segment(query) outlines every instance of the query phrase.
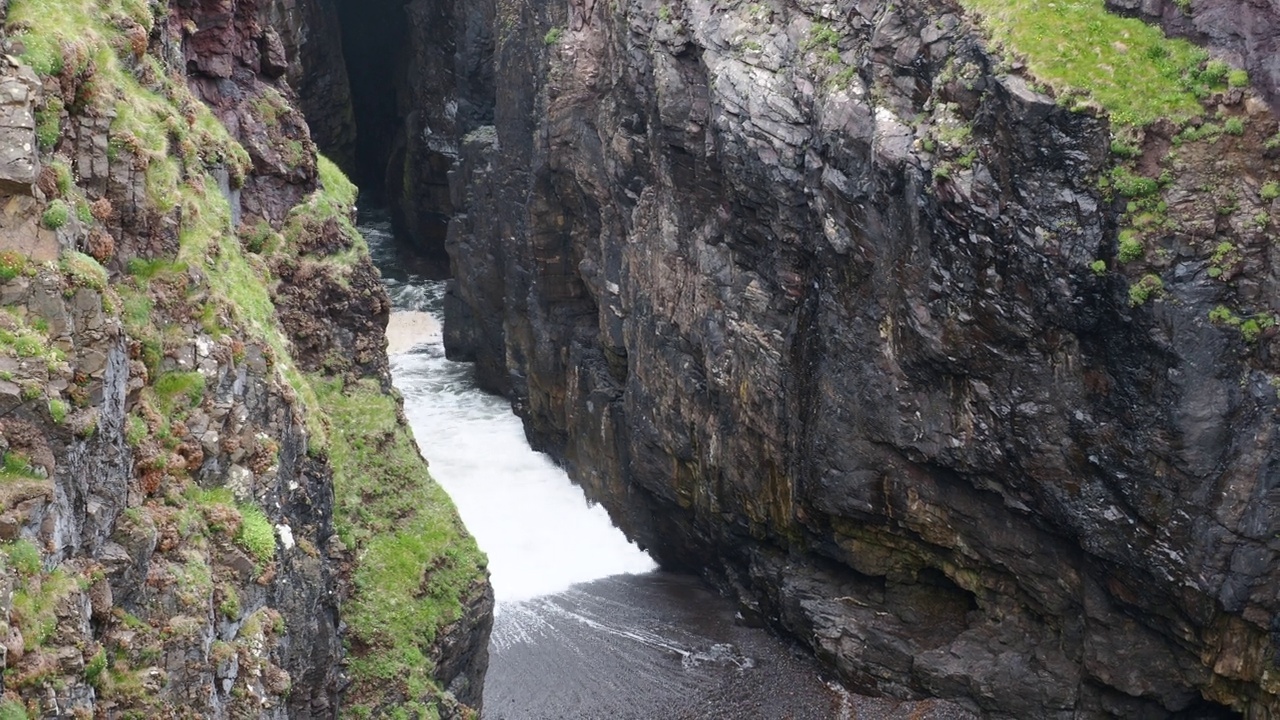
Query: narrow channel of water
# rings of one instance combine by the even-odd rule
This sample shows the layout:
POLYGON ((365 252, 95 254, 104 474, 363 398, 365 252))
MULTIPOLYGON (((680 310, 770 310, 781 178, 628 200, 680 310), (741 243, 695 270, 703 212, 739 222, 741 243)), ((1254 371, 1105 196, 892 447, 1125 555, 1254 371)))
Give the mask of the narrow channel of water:
POLYGON ((766 632, 736 625, 732 605, 690 577, 657 571, 652 560, 614 528, 602 508, 590 505, 561 469, 527 446, 520 423, 504 400, 476 390, 471 366, 445 360, 439 323, 444 284, 415 278, 406 259, 398 255, 384 215, 362 215, 361 229, 382 272, 396 311, 391 330, 393 378, 405 398, 406 413, 435 477, 453 497, 464 520, 490 558, 490 571, 498 603, 485 694, 485 720, 729 718, 820 720, 854 716, 849 695, 824 683, 812 657, 766 632))

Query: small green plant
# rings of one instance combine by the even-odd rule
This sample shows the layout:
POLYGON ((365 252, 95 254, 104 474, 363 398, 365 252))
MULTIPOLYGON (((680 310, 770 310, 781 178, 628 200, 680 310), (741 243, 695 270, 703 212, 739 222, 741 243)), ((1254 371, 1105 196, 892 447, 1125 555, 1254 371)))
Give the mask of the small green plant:
POLYGON ((82 224, 89 225, 93 224, 94 220, 91 206, 87 201, 82 198, 76 201, 75 209, 77 218, 82 224))
POLYGON ((1242 88, 1249 86, 1249 76, 1248 72, 1242 69, 1233 69, 1228 73, 1227 80, 1228 86, 1232 88, 1242 88))
POLYGON ((18 540, 0 546, 0 551, 7 556, 9 564, 23 577, 33 577, 41 572, 43 563, 40 552, 36 546, 27 540, 18 540))
POLYGON ((1137 145, 1120 138, 1114 138, 1111 143, 1110 147, 1112 154, 1123 159, 1131 159, 1136 157, 1141 153, 1140 149, 1137 145))
POLYGON ((1275 181, 1269 181, 1261 187, 1260 194, 1262 200, 1269 202, 1273 201, 1280 197, 1280 184, 1275 181))
POLYGON ((69 405, 64 401, 59 398, 53 398, 49 400, 48 408, 51 417, 56 424, 60 425, 64 424, 67 418, 69 410, 69 405))
POLYGON ((91 256, 77 251, 68 251, 63 254, 60 264, 63 273, 73 285, 101 291, 107 287, 108 274, 99 262, 91 256))
POLYGON ((46 100, 45 106, 35 113, 37 142, 40 148, 47 152, 54 148, 61 135, 61 116, 64 106, 62 100, 55 95, 46 100))
POLYGON ((1101 259, 1097 259, 1090 264, 1091 271, 1096 275, 1101 276, 1106 274, 1107 270, 1107 266, 1105 261, 1101 259))
POLYGON ((802 45, 803 50, 817 49, 832 50, 836 49, 841 39, 840 34, 826 22, 818 22, 811 27, 809 36, 802 45))
POLYGON ((241 604, 239 596, 235 588, 228 585, 221 588, 223 598, 219 606, 219 610, 227 620, 234 620, 240 617, 241 613, 241 604))
POLYGON ((57 199, 50 202, 42 216, 42 223, 45 228, 52 230, 57 230, 65 226, 70 218, 71 214, 70 206, 63 199, 57 199))
POLYGON ((100 647, 98 651, 85 665, 85 678, 86 682, 95 688, 99 686, 101 676, 107 665, 107 661, 105 649, 100 647))
POLYGON ((265 568, 274 559, 276 551, 276 541, 274 529, 263 511, 255 505, 245 504, 239 507, 242 517, 242 522, 236 541, 255 558, 260 570, 265 568))
POLYGON ((149 430, 145 420, 137 415, 131 414, 127 416, 125 427, 125 437, 126 441, 130 446, 135 448, 139 447, 149 434, 149 430))
POLYGON ((1136 174, 1122 166, 1118 166, 1111 173, 1111 184, 1121 195, 1131 198, 1141 198, 1155 194, 1160 189, 1157 180, 1136 174))
POLYGON ((0 282, 6 282, 11 280, 24 273, 27 263, 27 258, 20 253, 10 250, 0 252, 0 282))
POLYGON ((1210 321, 1216 324, 1222 324, 1237 325, 1241 322, 1230 309, 1223 305, 1218 305, 1209 312, 1209 316, 1210 321))
POLYGON ((543 38, 544 45, 549 46, 553 46, 558 44, 562 38, 564 31, 564 29, 560 27, 553 27, 547 31, 543 38))
POLYGON ((1228 134, 1234 136, 1241 136, 1244 132, 1244 122, 1241 118, 1233 117, 1226 120, 1224 124, 1224 131, 1228 134))
POLYGON ((29 720, 29 716, 25 707, 18 701, 5 699, 0 702, 0 720, 29 720))
POLYGON ((1145 254, 1145 249, 1143 244, 1132 230, 1121 231, 1118 246, 1118 257, 1121 262, 1128 263, 1139 259, 1145 254))
POLYGON ((1204 69, 1200 72, 1200 79, 1211 86, 1220 86, 1226 83, 1231 69, 1229 64, 1220 60, 1211 60, 1206 64, 1204 69))
POLYGON ((671 20, 672 14, 670 7, 666 5, 659 8, 658 15, 659 19, 664 22, 668 22, 671 20))
POLYGON ((1163 290, 1163 282, 1159 276, 1152 274, 1147 274, 1129 287, 1129 299, 1131 306, 1138 306, 1143 304, 1153 297, 1158 297, 1163 290))
POLYGON ((1221 265, 1225 260, 1229 260, 1236 249, 1233 243, 1227 241, 1223 241, 1216 246, 1210 260, 1213 265, 1221 265))
POLYGON ((170 372, 162 375, 154 382, 153 388, 163 410, 167 413, 171 413, 199 406, 203 400, 206 388, 206 378, 200 372, 170 372))

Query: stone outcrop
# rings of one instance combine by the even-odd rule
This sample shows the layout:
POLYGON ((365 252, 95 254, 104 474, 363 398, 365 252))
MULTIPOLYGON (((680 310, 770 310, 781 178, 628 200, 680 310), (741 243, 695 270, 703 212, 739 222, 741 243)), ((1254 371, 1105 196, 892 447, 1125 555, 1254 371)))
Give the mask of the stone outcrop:
POLYGON ((497 3, 495 127, 469 130, 460 141, 448 245, 454 268, 445 333, 452 356, 477 361, 482 383, 509 396, 534 445, 551 452, 624 529, 667 565, 695 569, 741 600, 743 610, 805 641, 852 689, 909 698, 944 697, 991 718, 1280 718, 1277 546, 1275 325, 1276 117, 1243 88, 1219 90, 1190 131, 1160 121, 1142 130, 1121 157, 1105 116, 1055 101, 1013 62, 993 54, 962 9, 945 2, 725 3, 634 0, 622 3, 497 3))
MULTIPOLYGON (((312 79, 301 68, 318 57, 334 78, 342 76, 341 52, 327 57, 320 43, 337 41, 332 8, 322 3, 201 0, 170 3, 76 3, 75 11, 55 18, 42 3, 7 2, 0 92, 0 241, 0 590, 0 716, 327 718, 356 711, 464 717, 478 712, 493 603, 482 556, 426 470, 390 385, 384 335, 389 303, 353 224, 355 189, 331 163, 319 157, 290 82, 312 79), (417 564, 411 588, 401 593, 372 583, 389 549, 426 524, 441 546, 407 551, 417 564), (384 516, 380 492, 411 504, 384 516), (414 611, 411 622, 400 621, 386 604, 414 611), (359 423, 339 413, 360 407, 359 423)), ((338 118, 322 130, 336 147, 351 143, 350 129, 338 118)), ((324 85, 331 102, 349 107, 344 83, 324 85)))

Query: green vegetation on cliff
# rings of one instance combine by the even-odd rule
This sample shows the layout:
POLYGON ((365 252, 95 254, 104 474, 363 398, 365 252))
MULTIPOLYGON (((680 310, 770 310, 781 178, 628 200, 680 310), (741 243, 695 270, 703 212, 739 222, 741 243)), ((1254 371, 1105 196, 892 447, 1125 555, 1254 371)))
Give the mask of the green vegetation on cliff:
POLYGON ((438 630, 462 617, 462 599, 470 594, 487 561, 464 529, 445 491, 432 480, 405 423, 398 421, 397 401, 368 379, 344 387, 343 380, 315 377, 316 390, 333 424, 329 459, 334 467, 335 522, 340 538, 362 558, 354 576, 356 594, 345 611, 352 651, 351 670, 357 683, 350 693, 357 701, 391 691, 408 699, 436 693, 429 650, 438 630))
POLYGON ((982 27, 1006 50, 1025 59, 1031 75, 1052 87, 1060 97, 1075 97, 1079 103, 1091 100, 1101 106, 1120 125, 1144 125, 1162 117, 1184 120, 1201 114, 1200 98, 1212 90, 1225 88, 1230 78, 1229 67, 1220 63, 1205 63, 1209 54, 1187 41, 1167 38, 1160 29, 1133 18, 1120 17, 1107 11, 1102 0, 1068 0, 1056 3, 1039 0, 961 0, 965 9, 979 14, 982 27))
MULTIPOLYGON (((191 26, 180 22, 191 5, 138 0, 11 0, 5 28, 21 57, 45 79, 46 95, 36 112, 47 202, 39 201, 37 221, 80 247, 48 265, 33 263, 19 253, 0 254, 0 281, 48 282, 69 302, 78 292, 101 301, 107 322, 123 325, 133 366, 123 434, 132 458, 129 499, 112 533, 148 549, 157 600, 174 587, 178 604, 137 611, 141 618, 119 612, 83 639, 87 678, 124 715, 152 716, 168 696, 143 690, 140 679, 164 652, 199 656, 213 667, 239 652, 241 673, 258 673, 266 690, 234 689, 245 703, 288 698, 290 678, 274 665, 272 638, 291 631, 254 588, 309 562, 331 563, 341 592, 352 683, 345 695, 343 715, 433 714, 443 693, 432 666, 439 634, 464 616, 464 603, 483 591, 485 558, 465 531, 449 498, 431 478, 390 391, 375 318, 386 302, 352 221, 357 189, 333 164, 317 156, 285 87, 255 78, 244 87, 236 138, 193 93, 181 68, 168 67, 151 52, 191 26), (302 421, 306 437, 294 446, 310 477, 333 477, 334 523, 345 550, 343 563, 333 561, 316 526, 304 527, 273 494, 292 420, 302 421), (337 322, 314 303, 330 301, 362 319, 360 348, 339 347, 343 333, 330 328, 329 348, 283 319, 282 297, 310 279, 321 290, 301 300, 321 332, 337 322), (280 206, 235 227, 234 193, 252 171, 286 179, 288 203, 306 194, 282 219, 280 206), (68 129, 100 134, 112 177, 77 186, 81 157, 72 158, 68 129), (229 399, 230 376, 239 384, 256 382, 260 415, 232 434, 221 424, 229 399), (198 651, 189 643, 204 633, 209 606, 242 629, 198 651), (134 647, 113 646, 108 633, 118 622, 139 634, 134 647)), ((38 543, 6 545, 1 572, 18 580, 15 604, 29 649, 63 642, 50 633, 50 609, 63 591, 86 592, 96 577, 79 577, 80 566, 44 567, 38 543)), ((0 354, 54 372, 67 364, 45 321, 21 309, 0 314, 0 354)), ((75 425, 77 412, 98 411, 89 395, 43 398, 44 381, 21 384, 22 399, 46 414, 45 423, 75 425)), ((44 467, 13 451, 5 463, 7 494, 26 498, 47 493, 44 467)), ((33 675, 5 684, 35 713, 45 712, 42 689, 64 679, 33 675)), ((89 146, 77 135, 75 153, 89 146)))

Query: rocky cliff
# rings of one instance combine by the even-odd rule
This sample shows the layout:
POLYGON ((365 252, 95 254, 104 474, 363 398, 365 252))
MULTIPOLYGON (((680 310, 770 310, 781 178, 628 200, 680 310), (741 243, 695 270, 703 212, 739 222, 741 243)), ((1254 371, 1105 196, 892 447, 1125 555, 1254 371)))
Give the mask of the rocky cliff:
MULTIPOLYGON (((938 2, 498 2, 494 10, 495 126, 461 129, 448 244, 454 272, 445 337, 454 356, 475 360, 488 387, 509 394, 534 444, 551 452, 617 521, 667 565, 700 570, 756 616, 807 643, 852 689, 907 698, 943 697, 990 718, 1280 718, 1280 536, 1276 260, 1280 142, 1267 71, 1274 56, 1232 46, 1261 48, 1206 15, 1191 38, 1208 43, 1211 53, 1086 3, 938 2)), ((1249 29, 1272 37, 1275 24, 1249 29)))
MULTIPOLYGON (((340 56, 307 70, 337 26, 333 8, 321 2, 14 0, 5 4, 0 137, 0 307, 0 649, 3 717, 336 717, 463 717, 478 711, 492 601, 482 558, 444 493, 430 479, 389 383, 384 330, 390 306, 353 224, 355 187, 317 151, 291 83, 312 87, 322 69, 345 79, 340 56)), ((329 147, 352 146, 348 125, 335 121, 320 130, 329 147)), ((347 84, 320 83, 333 102, 346 102, 347 84)))

